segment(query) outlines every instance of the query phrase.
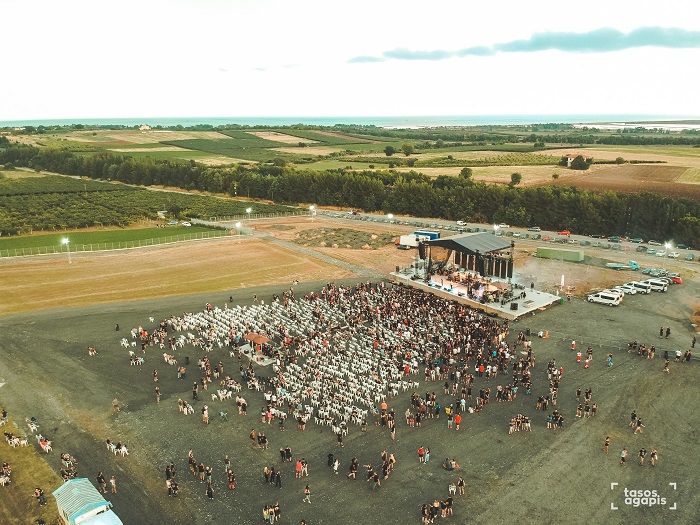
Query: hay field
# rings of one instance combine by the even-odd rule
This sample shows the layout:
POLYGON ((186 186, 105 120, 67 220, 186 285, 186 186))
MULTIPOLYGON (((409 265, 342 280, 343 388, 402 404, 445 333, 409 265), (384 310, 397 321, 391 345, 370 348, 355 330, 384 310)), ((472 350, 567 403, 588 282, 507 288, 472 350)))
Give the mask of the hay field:
POLYGON ((322 146, 300 147, 288 147, 270 148, 270 151, 275 151, 300 155, 308 154, 312 155, 321 156, 329 155, 343 150, 342 148, 327 146, 322 146))
POLYGON ((249 134, 268 140, 288 144, 298 144, 299 142, 303 142, 308 144, 315 143, 319 142, 314 140, 308 139, 303 139, 290 135, 284 134, 277 132, 270 132, 264 131, 256 132, 250 131, 249 134))
POLYGON ((193 139, 222 140, 231 138, 217 132, 207 131, 185 131, 151 130, 146 131, 134 130, 98 130, 94 131, 75 131, 55 136, 70 140, 91 143, 96 142, 119 141, 123 141, 134 144, 147 144, 158 143, 162 141, 187 140, 193 139))

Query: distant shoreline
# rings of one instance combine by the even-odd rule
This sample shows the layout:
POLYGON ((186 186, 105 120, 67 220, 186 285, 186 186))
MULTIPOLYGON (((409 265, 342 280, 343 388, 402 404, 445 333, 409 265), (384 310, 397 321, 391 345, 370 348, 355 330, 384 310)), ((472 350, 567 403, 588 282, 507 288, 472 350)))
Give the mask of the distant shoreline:
POLYGON ((33 119, 0 121, 0 128, 9 128, 42 125, 46 127, 80 124, 87 126, 118 126, 131 127, 143 125, 168 128, 180 125, 184 127, 237 125, 255 127, 280 127, 300 125, 317 126, 371 126, 388 129, 460 128, 467 127, 510 126, 524 126, 538 124, 568 124, 580 127, 586 126, 607 129, 632 128, 636 127, 661 128, 672 130, 691 129, 700 129, 700 116, 653 115, 635 114, 620 115, 610 114, 572 114, 568 115, 543 114, 539 115, 454 115, 432 116, 341 116, 241 117, 152 117, 118 118, 33 119))

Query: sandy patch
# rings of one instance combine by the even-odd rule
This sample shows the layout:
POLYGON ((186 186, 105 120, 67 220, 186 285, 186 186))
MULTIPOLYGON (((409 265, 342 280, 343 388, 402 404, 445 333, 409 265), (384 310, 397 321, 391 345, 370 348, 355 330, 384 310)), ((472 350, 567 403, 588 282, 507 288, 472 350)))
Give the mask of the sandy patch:
POLYGON ((310 143, 317 143, 318 141, 311 140, 293 136, 276 132, 268 132, 264 131, 262 132, 247 132, 250 134, 264 139, 283 143, 288 144, 298 144, 299 142, 310 143))

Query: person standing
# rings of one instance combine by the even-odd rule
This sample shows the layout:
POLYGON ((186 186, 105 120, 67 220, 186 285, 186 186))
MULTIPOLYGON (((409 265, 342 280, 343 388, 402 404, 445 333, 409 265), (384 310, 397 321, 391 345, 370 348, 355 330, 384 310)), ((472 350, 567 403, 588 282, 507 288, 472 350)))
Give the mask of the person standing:
POLYGON ((159 404, 160 404, 161 393, 159 388, 157 385, 155 388, 156 403, 159 404))
POLYGON ((304 490, 304 497, 303 502, 311 504, 311 492, 309 484, 308 486, 307 484, 304 490))
POLYGON ((657 451, 656 449, 652 449, 650 453, 650 460, 651 466, 655 466, 657 458, 657 451))
POLYGON ((430 455, 430 451, 429 447, 425 447, 425 458, 424 462, 427 463, 429 462, 430 455))
POLYGON ((459 495, 464 495, 465 493, 465 482, 463 478, 461 477, 460 477, 457 483, 457 487, 458 489, 459 495))
POLYGON ((45 506, 47 503, 45 498, 44 491, 40 487, 36 487, 34 495, 37 500, 38 500, 39 506, 45 506))
POLYGON ((670 336, 671 332, 671 328, 667 326, 665 334, 666 339, 668 339, 670 336))
POLYGON ((278 469, 276 473, 275 474, 275 485, 276 487, 281 489, 282 485, 281 476, 281 469, 278 469))
POLYGON ((614 354, 610 353, 607 358, 607 367, 609 368, 613 366, 613 355, 614 354))
POLYGON ((626 460, 628 453, 626 449, 627 448, 623 448, 620 455, 620 463, 622 466, 626 466, 626 460))
POLYGON ((421 445, 418 449, 418 455, 419 463, 424 463, 424 449, 421 445))
POLYGON ((109 480, 112 494, 116 494, 117 493, 116 484, 116 480, 114 475, 112 475, 109 480))
POLYGON ((644 465, 644 459, 647 453, 647 451, 645 448, 641 448, 638 454, 639 460, 639 465, 642 466, 644 465))
POLYGON ((608 455, 610 442, 610 438, 608 435, 605 439, 604 444, 604 450, 606 455, 608 455))
POLYGON ((198 382, 193 382, 192 393, 192 398, 193 400, 197 400, 198 399, 198 395, 199 387, 197 383, 198 382))
POLYGON ((460 429, 461 420, 462 418, 461 414, 458 413, 455 417, 454 419, 456 431, 460 429))
POLYGON ((214 498, 214 490, 211 482, 208 482, 206 488, 206 494, 208 499, 213 500, 214 498))
POLYGON ((97 476, 97 480, 99 487, 100 492, 104 494, 108 493, 107 492, 107 483, 102 471, 100 471, 97 476))

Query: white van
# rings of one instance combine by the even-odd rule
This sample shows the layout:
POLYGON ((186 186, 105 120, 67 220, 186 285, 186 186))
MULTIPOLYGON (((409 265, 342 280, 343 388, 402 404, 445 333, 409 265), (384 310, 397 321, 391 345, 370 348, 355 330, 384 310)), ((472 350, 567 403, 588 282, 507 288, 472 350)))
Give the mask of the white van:
POLYGON ((647 284, 650 286, 651 290, 659 292, 664 292, 668 290, 668 283, 659 280, 653 279, 649 279, 641 282, 643 284, 647 284))
POLYGON ((587 297, 587 300, 590 302, 604 304, 611 306, 615 306, 619 305, 621 301, 621 297, 617 294, 610 293, 606 292, 597 292, 599 293, 592 294, 587 297))
POLYGON ((651 287, 648 283, 642 282, 633 281, 628 283, 627 284, 634 287, 637 291, 637 293, 649 294, 651 291, 651 287))

